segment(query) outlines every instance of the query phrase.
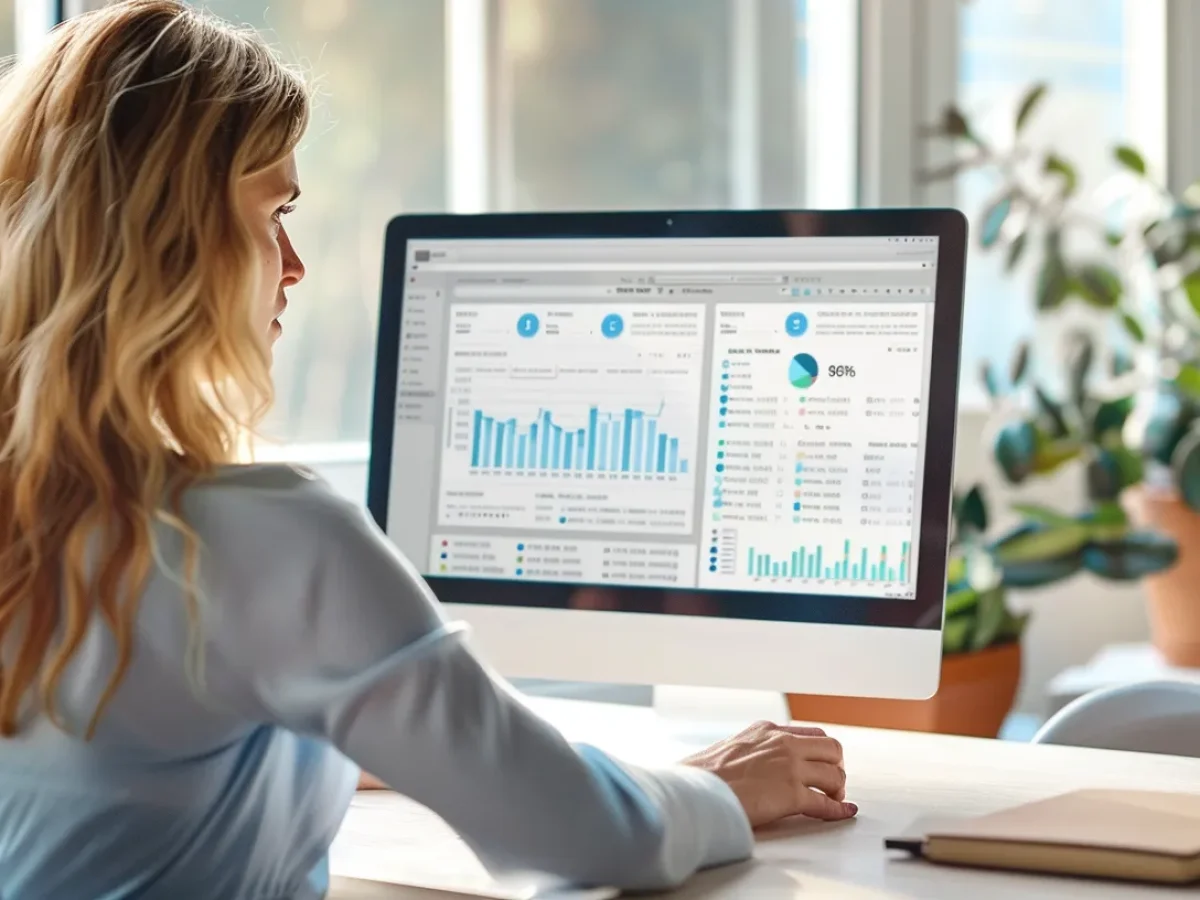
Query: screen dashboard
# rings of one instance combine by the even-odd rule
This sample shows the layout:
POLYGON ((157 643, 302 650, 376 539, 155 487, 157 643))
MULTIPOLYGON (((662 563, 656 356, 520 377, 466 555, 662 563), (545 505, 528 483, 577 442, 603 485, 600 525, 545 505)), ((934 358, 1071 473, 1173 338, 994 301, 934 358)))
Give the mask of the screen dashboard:
POLYGON ((795 593, 901 600, 915 597, 938 254, 938 237, 871 237, 512 239, 409 239, 406 250, 386 525, 389 536, 427 577, 658 588, 706 592, 795 593))

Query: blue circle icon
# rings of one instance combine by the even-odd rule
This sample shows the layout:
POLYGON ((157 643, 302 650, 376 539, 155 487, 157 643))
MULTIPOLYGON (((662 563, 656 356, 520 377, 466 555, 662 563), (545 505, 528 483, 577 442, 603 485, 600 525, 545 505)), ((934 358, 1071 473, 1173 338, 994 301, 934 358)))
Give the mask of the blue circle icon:
POLYGON ((786 317, 785 324, 785 329, 788 335, 795 337, 799 337, 806 333, 808 326, 808 321, 806 316, 800 312, 793 312, 786 317))
POLYGON ((517 324, 517 331, 520 336, 528 338, 535 336, 539 332, 540 323, 538 317, 531 313, 526 313, 519 318, 517 324))
POLYGON ((617 314, 613 313, 604 317, 601 324, 601 330, 604 336, 608 338, 615 338, 621 335, 623 331, 624 325, 622 317, 617 314))

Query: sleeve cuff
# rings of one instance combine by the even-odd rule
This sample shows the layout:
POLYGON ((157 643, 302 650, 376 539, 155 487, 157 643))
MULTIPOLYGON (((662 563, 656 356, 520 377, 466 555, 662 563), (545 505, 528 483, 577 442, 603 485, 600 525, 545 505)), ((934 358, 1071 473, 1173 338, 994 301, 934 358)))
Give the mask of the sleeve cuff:
POLYGON ((679 884, 697 870, 742 861, 752 857, 754 845, 753 833, 742 806, 730 787, 717 776, 693 767, 678 766, 631 773, 658 803, 664 814, 664 841, 661 849, 660 870, 668 884, 679 884))

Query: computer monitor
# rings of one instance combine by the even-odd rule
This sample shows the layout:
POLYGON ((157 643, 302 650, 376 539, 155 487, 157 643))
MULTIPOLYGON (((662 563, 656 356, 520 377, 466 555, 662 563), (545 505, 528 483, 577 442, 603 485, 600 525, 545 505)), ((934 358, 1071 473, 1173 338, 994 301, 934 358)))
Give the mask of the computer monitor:
POLYGON ((367 504, 378 523, 421 572, 453 615, 470 622, 477 649, 505 676, 644 684, 690 685, 900 698, 928 698, 939 684, 967 224, 954 210, 819 212, 701 212, 397 217, 387 228, 367 504))

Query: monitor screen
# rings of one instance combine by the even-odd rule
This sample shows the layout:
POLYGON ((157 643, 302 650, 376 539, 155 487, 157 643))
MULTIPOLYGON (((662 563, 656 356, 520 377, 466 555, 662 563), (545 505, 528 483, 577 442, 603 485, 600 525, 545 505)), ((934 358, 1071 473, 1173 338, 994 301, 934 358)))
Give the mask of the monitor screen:
POLYGON ((901 601, 915 597, 939 245, 937 236, 713 238, 409 239, 406 244, 386 522, 389 537, 430 580, 446 578, 715 592, 784 593, 901 601))

